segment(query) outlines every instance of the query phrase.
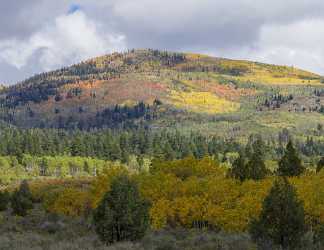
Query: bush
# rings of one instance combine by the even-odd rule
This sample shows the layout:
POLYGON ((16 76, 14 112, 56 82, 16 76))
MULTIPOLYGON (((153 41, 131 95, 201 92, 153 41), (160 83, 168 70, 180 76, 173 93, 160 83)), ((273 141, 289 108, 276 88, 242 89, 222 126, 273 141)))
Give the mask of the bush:
POLYGON ((30 192, 28 183, 27 181, 23 181, 20 186, 19 189, 14 192, 11 198, 11 204, 12 212, 14 215, 25 216, 27 215, 27 210, 31 209, 33 208, 33 204, 31 192, 30 192))
POLYGON ((136 183, 130 179, 126 175, 122 175, 113 180, 110 191, 106 193, 106 194, 94 213, 93 220, 96 232, 102 241, 107 244, 116 242, 129 240, 132 241, 137 240, 143 237, 149 225, 149 209, 148 202, 141 198, 136 183))
POLYGON ((67 188, 57 196, 52 205, 48 209, 49 212, 60 214, 72 217, 77 217, 82 216, 87 214, 87 213, 90 209, 90 204, 89 197, 87 192, 71 188, 67 188))

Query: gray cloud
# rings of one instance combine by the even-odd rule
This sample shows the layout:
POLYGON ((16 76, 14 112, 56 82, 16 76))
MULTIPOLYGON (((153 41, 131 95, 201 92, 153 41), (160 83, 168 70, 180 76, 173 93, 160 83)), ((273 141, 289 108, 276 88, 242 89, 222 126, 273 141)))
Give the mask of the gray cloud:
POLYGON ((104 53, 127 48, 152 48, 210 53, 219 56, 260 60, 274 63, 295 65, 324 74, 324 52, 320 45, 324 43, 324 37, 321 31, 324 18, 324 2, 320 0, 272 0, 229 0, 225 1, 217 0, 106 0, 97 1, 87 0, 61 0, 57 1, 45 0, 11 0, 1 4, 0 15, 0 81, 14 82, 41 70, 48 70, 104 53), (73 5, 81 6, 81 10, 68 14, 69 9, 73 5))

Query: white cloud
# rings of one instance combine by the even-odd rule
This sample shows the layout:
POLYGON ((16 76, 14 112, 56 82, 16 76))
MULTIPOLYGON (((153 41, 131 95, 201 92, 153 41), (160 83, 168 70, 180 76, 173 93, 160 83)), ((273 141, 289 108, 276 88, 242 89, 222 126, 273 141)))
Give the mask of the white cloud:
POLYGON ((44 26, 38 31, 32 34, 29 38, 22 40, 13 39, 5 40, 0 40, 0 60, 5 62, 18 68, 24 67, 35 54, 37 54, 38 62, 43 70, 48 70, 68 64, 74 63, 91 57, 126 49, 126 40, 125 36, 109 30, 106 26, 103 33, 103 26, 98 22, 92 20, 81 11, 77 11, 70 14, 60 16, 55 19, 55 21, 44 26))
POLYGON ((278 64, 293 65, 306 69, 315 71, 319 73, 324 73, 324 32, 323 28, 324 24, 324 19, 310 19, 308 20, 304 20, 286 25, 266 26, 262 28, 260 38, 258 42, 258 50, 255 54, 255 57, 261 60, 278 64))
POLYGON ((219 56, 234 58, 242 58, 272 63, 294 65, 324 74, 324 53, 322 47, 324 36, 323 26, 324 22, 324 0, 228 0, 224 1, 218 0, 104 0, 97 1, 89 0, 61 0, 57 1, 43 0, 31 0, 27 2, 19 0, 4 1, 0 9, 0 22, 3 26, 0 30, 0 81, 15 81, 40 71, 52 69, 70 64, 91 57, 117 50, 123 50, 126 46, 127 37, 127 48, 153 48, 177 51, 205 52, 219 56), (5 70, 13 65, 20 69, 21 75, 5 70), (79 6, 70 15, 64 14, 71 10, 71 6, 79 6))
POLYGON ((288 24, 277 24, 265 25, 261 28, 259 38, 252 44, 250 46, 227 49, 219 51, 218 55, 236 58, 246 59, 276 64, 294 66, 321 74, 324 72, 324 47, 322 46, 324 43, 324 19, 308 19, 288 24))

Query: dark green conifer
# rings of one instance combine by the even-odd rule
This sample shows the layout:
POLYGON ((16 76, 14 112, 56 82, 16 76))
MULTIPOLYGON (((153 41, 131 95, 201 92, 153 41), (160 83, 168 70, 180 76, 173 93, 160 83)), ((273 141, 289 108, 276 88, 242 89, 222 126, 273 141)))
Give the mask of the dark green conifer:
POLYGON ((253 240, 257 242, 260 245, 267 243, 273 244, 273 247, 278 246, 283 247, 281 248, 291 250, 300 247, 302 239, 306 231, 304 211, 303 203, 298 200, 295 189, 288 181, 285 177, 275 180, 275 182, 268 195, 264 200, 261 214, 258 220, 253 221, 250 226, 250 232, 253 240))
POLYGON ((240 180, 242 182, 249 177, 248 169, 246 167, 245 159, 243 155, 241 153, 238 158, 233 162, 232 167, 230 171, 230 177, 240 180))
POLYGON ((287 145, 286 148, 284 155, 279 162, 278 174, 282 176, 292 177, 293 176, 298 176, 302 174, 305 170, 305 168, 302 164, 301 160, 296 150, 293 145, 292 141, 290 140, 287 145))
POLYGON ((143 237, 149 225, 149 207, 148 202, 141 197, 137 186, 134 181, 130 180, 128 176, 123 175, 116 178, 111 185, 111 190, 107 192, 100 204, 94 212, 93 220, 96 232, 101 240, 107 244, 110 244, 115 242, 128 240, 132 241, 137 240, 143 237))
POLYGON ((25 179, 20 185, 19 189, 14 192, 11 198, 11 205, 13 215, 26 216, 28 210, 33 208, 33 204, 32 195, 29 188, 28 182, 25 179))
POLYGON ((8 191, 0 191, 0 211, 5 211, 7 209, 10 199, 10 195, 8 191))

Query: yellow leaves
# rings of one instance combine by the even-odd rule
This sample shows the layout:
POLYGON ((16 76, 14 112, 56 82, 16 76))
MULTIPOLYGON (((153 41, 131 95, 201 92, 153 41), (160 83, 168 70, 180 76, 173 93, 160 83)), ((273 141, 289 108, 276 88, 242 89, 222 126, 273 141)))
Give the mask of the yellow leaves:
POLYGON ((154 229, 158 229, 162 228, 167 225, 167 223, 175 227, 182 227, 191 228, 195 221, 203 221, 207 220, 207 212, 208 214, 207 206, 208 200, 203 196, 182 196, 176 198, 172 201, 165 199, 158 200, 152 207, 150 213, 152 222, 152 226, 154 229))
POLYGON ((209 92, 194 92, 196 91, 189 92, 171 91, 171 103, 178 108, 184 109, 195 112, 201 112, 209 114, 226 113, 237 111, 240 107, 240 104, 226 100, 227 99, 217 97, 217 96, 209 92))
POLYGON ((169 210, 171 207, 171 202, 166 199, 160 199, 154 203, 150 210, 151 226, 154 229, 160 229, 166 226, 167 224, 167 220, 169 216, 169 210))
POLYGON ((244 81, 248 81, 262 84, 281 85, 321 85, 320 80, 305 80, 294 77, 275 77, 269 74, 262 74, 264 73, 247 75, 242 77, 236 77, 236 79, 244 81))
POLYGON ((191 196, 187 197, 180 197, 176 198, 172 204, 173 210, 173 221, 175 221, 178 226, 189 227, 191 227, 194 221, 201 221, 205 219, 206 213, 206 199, 202 196, 191 196))
POLYGON ((89 208, 89 197, 88 192, 70 188, 66 189, 61 193, 58 196, 52 205, 48 207, 48 211, 53 213, 66 215, 67 216, 73 217, 77 217, 85 214, 86 212, 89 208))
POLYGON ((321 223, 324 223, 324 179, 320 174, 316 175, 308 175, 301 178, 293 178, 289 181, 296 187, 299 198, 303 201, 305 210, 306 220, 308 224, 311 224, 314 218, 320 220, 321 223))
POLYGON ((180 188, 181 183, 180 180, 173 175, 171 174, 166 174, 158 173, 154 175, 149 175, 141 176, 139 182, 140 192, 141 190, 142 195, 152 202, 155 202, 159 200, 164 198, 167 199, 172 199, 177 196, 180 188))
MULTIPOLYGON (((151 202, 150 216, 152 228, 159 229, 168 226, 191 228, 196 225, 209 225, 230 232, 239 232, 246 231, 251 220, 258 217, 262 209, 263 202, 271 187, 275 177, 270 177, 258 182, 251 180, 242 183, 225 177, 225 171, 209 158, 198 160, 191 158, 187 159, 156 164, 150 172, 135 173, 131 176, 138 184, 142 196, 151 202)), ((42 187, 43 183, 36 185, 31 184, 31 189, 35 197, 42 199, 45 207, 48 211, 71 216, 79 216, 87 212, 90 207, 95 208, 105 193, 109 190, 111 182, 116 176, 128 172, 124 167, 112 166, 96 178, 93 182, 89 191, 86 187, 87 182, 72 184, 60 182, 53 182, 54 186, 42 187)), ((295 186, 299 197, 304 204, 307 225, 311 225, 316 221, 324 222, 324 174, 309 174, 296 178, 290 178, 290 182, 295 186)))
POLYGON ((211 213, 209 217, 209 219, 214 225, 219 227, 223 230, 229 232, 238 232, 243 231, 246 227, 246 221, 242 219, 242 214, 236 209, 224 209, 224 207, 219 206, 215 206, 210 208, 211 213))
POLYGON ((209 198, 214 204, 218 204, 221 205, 225 207, 230 207, 233 205, 233 201, 235 201, 240 194, 239 189, 239 183, 235 180, 231 179, 227 179, 217 180, 212 179, 207 183, 208 190, 207 194, 209 198))

